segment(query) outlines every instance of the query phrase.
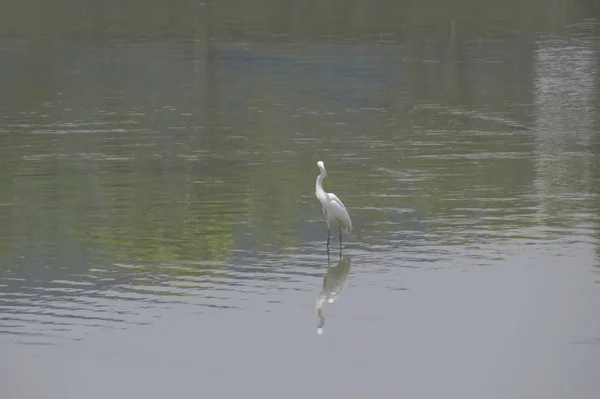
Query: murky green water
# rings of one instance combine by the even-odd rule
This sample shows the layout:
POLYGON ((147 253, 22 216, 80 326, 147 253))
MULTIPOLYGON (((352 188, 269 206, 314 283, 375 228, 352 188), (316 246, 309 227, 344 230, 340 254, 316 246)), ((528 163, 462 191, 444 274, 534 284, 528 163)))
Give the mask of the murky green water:
POLYGON ((528 2, 513 5, 432 2, 432 7, 382 3, 262 2, 257 6, 233 1, 217 3, 67 5, 11 8, 0 15, 0 395, 7 398, 206 397, 295 397, 596 398, 600 389, 596 375, 600 365, 600 119, 600 11, 594 1, 528 2), (329 257, 326 248, 327 230, 314 190, 318 159, 324 161, 329 174, 324 187, 344 200, 355 229, 345 237, 341 260, 335 232, 329 257))

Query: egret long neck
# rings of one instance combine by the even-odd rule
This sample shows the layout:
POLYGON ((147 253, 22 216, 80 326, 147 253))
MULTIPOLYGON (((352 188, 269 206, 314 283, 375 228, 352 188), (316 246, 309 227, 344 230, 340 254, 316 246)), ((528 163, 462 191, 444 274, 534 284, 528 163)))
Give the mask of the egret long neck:
POLYGON ((317 197, 325 194, 324 190, 322 186, 323 181, 326 176, 326 174, 322 172, 317 178, 316 181, 316 193, 317 197))

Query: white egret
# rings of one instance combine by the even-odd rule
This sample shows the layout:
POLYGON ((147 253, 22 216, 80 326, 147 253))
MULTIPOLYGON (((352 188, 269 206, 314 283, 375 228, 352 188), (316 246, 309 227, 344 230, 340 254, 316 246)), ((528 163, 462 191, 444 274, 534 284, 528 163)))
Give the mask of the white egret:
POLYGON ((318 161, 317 165, 320 170, 320 174, 316 180, 316 190, 315 194, 318 200, 321 202, 323 211, 327 224, 328 231, 327 248, 329 248, 330 238, 330 229, 332 225, 338 225, 339 229, 340 247, 340 252, 342 245, 342 228, 345 233, 351 232, 352 228, 352 223, 348 213, 343 203, 335 194, 325 192, 322 186, 323 181, 327 175, 323 161, 318 161))

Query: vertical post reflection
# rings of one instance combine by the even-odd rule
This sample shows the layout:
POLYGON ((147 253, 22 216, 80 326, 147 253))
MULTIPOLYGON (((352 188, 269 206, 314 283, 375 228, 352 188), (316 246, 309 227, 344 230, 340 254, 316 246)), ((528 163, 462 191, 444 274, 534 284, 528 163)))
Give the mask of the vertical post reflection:
POLYGON ((571 214, 586 210, 580 208, 594 188, 590 178, 591 164, 593 156, 591 146, 596 110, 596 76, 597 66, 593 43, 577 39, 560 39, 540 40, 535 51, 535 119, 536 149, 535 160, 537 176, 535 182, 536 193, 539 203, 539 215, 541 224, 548 224, 560 220, 564 221, 571 214))

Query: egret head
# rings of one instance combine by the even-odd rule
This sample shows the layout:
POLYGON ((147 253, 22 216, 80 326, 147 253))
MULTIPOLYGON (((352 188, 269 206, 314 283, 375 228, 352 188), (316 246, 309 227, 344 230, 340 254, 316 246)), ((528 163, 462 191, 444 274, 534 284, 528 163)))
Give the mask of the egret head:
POLYGON ((317 164, 317 165, 319 168, 322 174, 326 174, 326 169, 325 171, 324 163, 322 161, 318 161, 317 164))

